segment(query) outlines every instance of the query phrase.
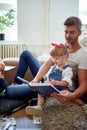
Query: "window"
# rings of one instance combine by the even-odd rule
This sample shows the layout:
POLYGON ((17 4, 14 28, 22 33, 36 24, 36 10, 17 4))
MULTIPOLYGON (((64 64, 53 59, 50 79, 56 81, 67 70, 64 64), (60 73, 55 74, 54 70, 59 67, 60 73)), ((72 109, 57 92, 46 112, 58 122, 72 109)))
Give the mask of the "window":
POLYGON ((10 9, 16 10, 15 11, 15 22, 13 26, 12 27, 8 27, 5 32, 5 41, 17 41, 17 0, 0 0, 0 13, 5 12, 10 9))

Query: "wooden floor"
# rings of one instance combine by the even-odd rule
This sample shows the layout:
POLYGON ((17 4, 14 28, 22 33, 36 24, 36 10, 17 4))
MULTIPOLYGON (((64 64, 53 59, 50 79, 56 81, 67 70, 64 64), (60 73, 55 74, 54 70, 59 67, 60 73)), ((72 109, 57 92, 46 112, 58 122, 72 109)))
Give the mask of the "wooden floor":
POLYGON ((29 128, 41 128, 41 125, 34 125, 33 123, 32 116, 28 116, 25 111, 25 108, 23 108, 9 115, 8 117, 14 117, 16 121, 16 129, 21 129, 25 128, 23 129, 28 128, 30 130, 29 128))

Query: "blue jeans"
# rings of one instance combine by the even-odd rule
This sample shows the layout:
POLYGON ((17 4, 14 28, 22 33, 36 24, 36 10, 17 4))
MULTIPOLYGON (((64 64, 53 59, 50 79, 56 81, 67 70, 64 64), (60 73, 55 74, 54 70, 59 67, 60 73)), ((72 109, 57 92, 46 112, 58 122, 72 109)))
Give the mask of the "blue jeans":
POLYGON ((6 88, 5 95, 7 98, 16 99, 29 99, 29 100, 33 98, 37 98, 37 92, 35 92, 30 89, 28 84, 20 84, 16 85, 11 85, 6 88))
POLYGON ((34 77, 35 77, 41 65, 41 64, 37 59, 30 51, 26 50, 25 51, 24 50, 20 56, 19 64, 18 67, 14 80, 15 83, 21 84, 22 82, 16 78, 18 77, 16 76, 19 76, 23 78, 24 78, 24 76, 26 72, 28 67, 29 67, 33 76, 34 77))
POLYGON ((33 76, 34 77, 35 77, 38 71, 41 66, 41 64, 31 52, 27 50, 25 50, 25 52, 24 50, 20 56, 19 64, 18 67, 14 80, 15 83, 18 83, 18 85, 11 85, 7 87, 5 92, 6 96, 6 97, 15 99, 20 98, 26 98, 28 97, 30 99, 34 97, 35 98, 37 97, 37 93, 33 91, 30 89, 28 84, 21 84, 22 82, 16 78, 18 77, 16 76, 19 76, 23 78, 24 78, 24 76, 28 67, 29 67, 33 76))

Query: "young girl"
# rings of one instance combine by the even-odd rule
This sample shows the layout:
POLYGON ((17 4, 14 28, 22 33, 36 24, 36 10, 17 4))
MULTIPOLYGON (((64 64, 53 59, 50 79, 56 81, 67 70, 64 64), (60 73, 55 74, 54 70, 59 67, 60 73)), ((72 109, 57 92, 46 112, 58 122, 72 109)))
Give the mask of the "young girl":
MULTIPOLYGON (((73 73, 71 68, 68 64, 68 54, 67 49, 65 45, 61 44, 52 43, 53 48, 50 52, 51 59, 53 60, 54 65, 52 67, 51 71, 50 71, 46 81, 44 82, 48 82, 52 84, 61 91, 62 90, 68 90, 72 91, 73 90, 72 85, 72 81, 73 73)), ((45 98, 40 94, 38 94, 38 99, 37 106, 27 106, 26 109, 26 113, 29 115, 41 115, 42 113, 42 111, 41 106, 45 103, 45 99, 47 98, 45 98)))

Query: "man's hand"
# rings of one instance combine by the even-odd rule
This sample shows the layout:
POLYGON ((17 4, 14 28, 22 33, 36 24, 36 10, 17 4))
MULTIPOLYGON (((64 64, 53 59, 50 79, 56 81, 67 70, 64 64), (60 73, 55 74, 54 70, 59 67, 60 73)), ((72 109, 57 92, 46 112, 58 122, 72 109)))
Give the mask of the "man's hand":
POLYGON ((50 95, 52 96, 58 100, 59 101, 63 103, 67 103, 73 100, 74 100, 73 92, 70 92, 66 90, 61 91, 60 93, 56 93, 56 92, 50 95))

